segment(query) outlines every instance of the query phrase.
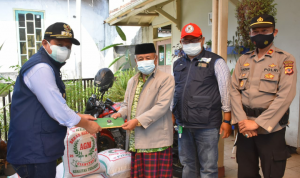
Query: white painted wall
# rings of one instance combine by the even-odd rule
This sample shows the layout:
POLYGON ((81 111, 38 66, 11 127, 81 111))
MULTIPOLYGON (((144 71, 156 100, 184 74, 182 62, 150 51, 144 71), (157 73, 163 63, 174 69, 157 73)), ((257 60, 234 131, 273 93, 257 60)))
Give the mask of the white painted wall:
MULTIPOLYGON (((277 5, 277 22, 276 26, 279 30, 278 36, 275 39, 275 44, 277 47, 290 53, 299 61, 300 55, 300 38, 299 34, 300 24, 299 19, 300 13, 298 9, 300 6, 300 0, 289 0, 289 4, 282 0, 274 0, 277 5)), ((200 27, 207 42, 212 38, 212 26, 208 26, 208 13, 212 11, 212 0, 184 0, 182 3, 182 27, 189 23, 195 23, 200 27)), ((300 83, 298 82, 297 85, 297 94, 291 106, 290 122, 290 126, 287 128, 286 137, 287 144, 296 147, 300 147, 300 134, 299 129, 300 125, 299 118, 299 96, 300 83)), ((228 28, 228 40, 232 40, 232 38, 235 34, 237 26, 237 21, 235 17, 235 6, 229 2, 228 28)), ((152 27, 143 27, 143 42, 152 42, 153 40, 152 27)), ((180 31, 176 28, 175 24, 172 24, 172 46, 176 46, 180 39, 180 31)), ((164 10, 174 17, 175 17, 176 7, 175 3, 171 3, 163 7, 164 10)), ((234 68, 237 60, 234 55, 227 55, 227 63, 230 69, 234 68)), ((159 17, 155 18, 152 24, 154 26, 169 21, 160 15, 159 17)), ((300 71, 300 62, 297 62, 297 67, 300 71)), ((298 81, 299 81, 300 72, 298 72, 298 81)))
POLYGON ((275 39, 275 46, 290 53, 296 58, 296 65, 298 70, 297 79, 298 77, 297 84, 297 93, 295 98, 291 106, 290 123, 289 127, 287 128, 286 137, 287 143, 292 146, 300 147, 299 116, 299 100, 300 82, 299 84, 300 76, 300 60, 299 62, 300 56, 300 38, 299 34, 300 24, 299 18, 300 14, 299 10, 300 4, 300 0, 291 0, 287 3, 286 1, 280 0, 275 0, 275 3, 277 3, 277 14, 276 18, 277 18, 276 28, 280 31, 275 39))
MULTIPOLYGON (((68 0, 0 0, 0 44, 5 43, 0 53, 0 72, 12 72, 9 66, 18 64, 18 44, 15 19, 14 14, 14 9, 35 10, 40 11, 44 11, 45 18, 44 19, 44 30, 50 25, 56 22, 64 22, 69 24, 73 29, 75 37, 78 37, 78 27, 76 23, 76 18, 73 18, 73 15, 76 15, 76 0, 70 0, 70 13, 68 17, 68 0)), ((103 22, 108 16, 108 0, 82 0, 82 22, 81 26, 82 32, 82 38, 81 42, 82 50, 82 77, 87 78, 94 77, 95 73, 102 67, 104 67, 102 61, 104 61, 104 53, 98 50, 104 47, 106 38, 114 39, 117 35, 109 36, 105 35, 105 26, 103 22)), ((75 78, 76 74, 76 53, 79 49, 79 47, 74 45, 73 44, 71 56, 66 65, 62 68, 63 78, 75 78)))

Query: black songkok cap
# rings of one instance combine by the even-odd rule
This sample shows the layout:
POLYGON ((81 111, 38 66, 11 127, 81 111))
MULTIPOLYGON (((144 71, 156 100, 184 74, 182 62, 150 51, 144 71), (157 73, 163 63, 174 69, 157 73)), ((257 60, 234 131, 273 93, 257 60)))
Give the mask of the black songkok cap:
POLYGON ((251 21, 250 28, 268 27, 275 27, 275 20, 273 16, 265 14, 262 15, 261 15, 254 17, 251 21))
POLYGON ((146 43, 142 44, 137 44, 135 47, 135 55, 143 54, 156 53, 155 47, 153 43, 146 43))

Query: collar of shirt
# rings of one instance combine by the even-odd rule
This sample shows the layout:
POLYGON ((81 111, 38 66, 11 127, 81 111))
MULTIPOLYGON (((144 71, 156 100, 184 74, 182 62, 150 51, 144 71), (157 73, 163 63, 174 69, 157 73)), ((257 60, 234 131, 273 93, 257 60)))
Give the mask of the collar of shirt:
POLYGON ((267 51, 265 55, 263 55, 259 60, 258 56, 258 52, 257 54, 258 49, 256 48, 251 55, 250 59, 251 58, 254 58, 255 61, 258 62, 262 60, 266 57, 272 58, 273 56, 274 51, 275 53, 275 48, 274 44, 272 44, 268 51, 267 51))

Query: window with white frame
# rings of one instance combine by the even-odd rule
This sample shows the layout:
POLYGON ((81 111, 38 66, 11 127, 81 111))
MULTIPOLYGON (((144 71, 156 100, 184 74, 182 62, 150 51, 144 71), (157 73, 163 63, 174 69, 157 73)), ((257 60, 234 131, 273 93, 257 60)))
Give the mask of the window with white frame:
POLYGON ((43 35, 44 16, 44 12, 33 11, 15 10, 15 14, 17 25, 18 44, 19 60, 19 64, 23 65, 31 56, 37 52, 42 45, 43 35))

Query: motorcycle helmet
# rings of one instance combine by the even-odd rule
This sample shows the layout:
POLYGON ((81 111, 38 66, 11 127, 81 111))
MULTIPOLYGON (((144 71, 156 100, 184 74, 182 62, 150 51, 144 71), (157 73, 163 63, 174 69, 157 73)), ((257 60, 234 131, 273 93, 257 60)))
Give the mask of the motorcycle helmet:
POLYGON ((99 87, 100 91, 100 92, 104 92, 108 90, 111 86, 112 87, 114 80, 114 75, 110 69, 106 68, 103 68, 99 70, 96 75, 94 81, 94 86, 99 87))

